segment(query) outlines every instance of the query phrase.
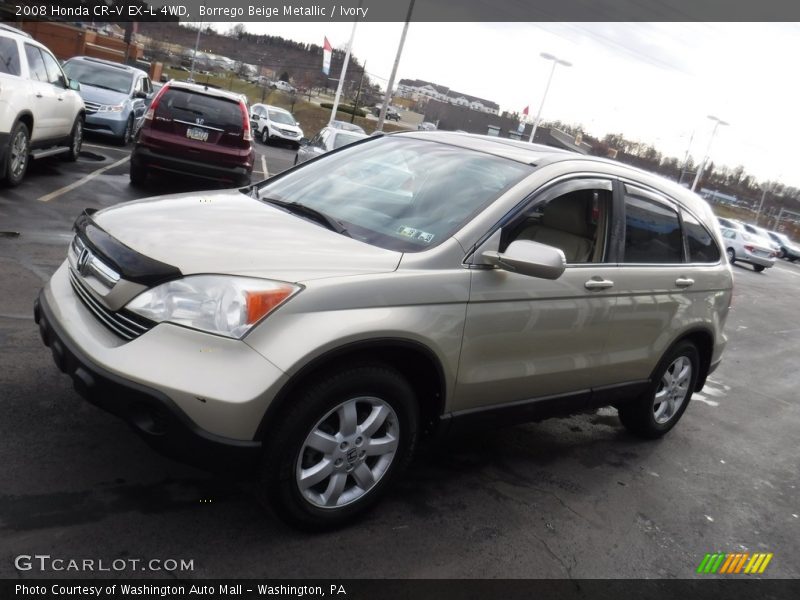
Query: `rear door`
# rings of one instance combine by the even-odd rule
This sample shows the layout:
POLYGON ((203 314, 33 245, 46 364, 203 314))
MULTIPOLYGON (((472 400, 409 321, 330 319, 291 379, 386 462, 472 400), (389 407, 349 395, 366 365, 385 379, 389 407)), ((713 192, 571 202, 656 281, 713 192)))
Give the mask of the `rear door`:
MULTIPOLYGON (((65 135, 64 130, 63 99, 59 101, 59 92, 50 81, 42 53, 38 46, 28 43, 24 44, 25 55, 28 67, 31 95, 30 107, 34 117, 34 126, 31 135, 31 142, 35 143, 44 140, 48 140, 65 135)), ((63 88, 60 93, 64 92, 63 88)))
POLYGON ((153 144, 159 146, 159 150, 179 157, 228 166, 236 166, 242 163, 242 157, 250 152, 250 143, 243 139, 244 117, 240 104, 235 100, 205 94, 190 90, 170 87, 161 97, 156 107, 152 127, 153 132, 158 132, 153 144))

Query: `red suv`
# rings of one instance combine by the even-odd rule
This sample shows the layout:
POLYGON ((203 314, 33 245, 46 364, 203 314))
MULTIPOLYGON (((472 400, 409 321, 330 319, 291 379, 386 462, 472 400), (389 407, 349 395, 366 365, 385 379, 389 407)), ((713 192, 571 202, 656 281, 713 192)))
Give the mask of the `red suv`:
POLYGON ((152 169, 185 174, 242 186, 249 184, 255 157, 248 110, 244 98, 237 94, 201 85, 171 81, 165 84, 153 100, 146 114, 131 156, 130 179, 132 184, 137 185, 144 183, 152 169))

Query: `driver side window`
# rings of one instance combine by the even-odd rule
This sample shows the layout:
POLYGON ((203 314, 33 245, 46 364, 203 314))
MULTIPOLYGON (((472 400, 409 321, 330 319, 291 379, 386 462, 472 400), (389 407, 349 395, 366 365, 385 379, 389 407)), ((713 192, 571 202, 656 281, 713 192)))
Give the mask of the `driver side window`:
POLYGON ((609 244, 609 228, 611 220, 612 186, 610 180, 567 182, 545 191, 532 201, 528 207, 503 229, 500 251, 504 252, 510 243, 517 240, 530 240, 562 250, 568 264, 602 263, 606 260, 609 244))

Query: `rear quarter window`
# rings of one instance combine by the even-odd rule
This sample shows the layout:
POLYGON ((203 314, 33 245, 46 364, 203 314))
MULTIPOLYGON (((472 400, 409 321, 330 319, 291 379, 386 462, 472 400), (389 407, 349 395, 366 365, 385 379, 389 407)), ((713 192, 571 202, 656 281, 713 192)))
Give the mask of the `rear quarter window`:
POLYGON ((688 246, 689 258, 689 262, 698 263, 717 263, 720 259, 720 252, 712 235, 690 214, 684 211, 682 217, 688 246))
POLYGON ((0 73, 18 76, 21 74, 19 53, 16 41, 8 38, 0 37, 0 73))
POLYGON ((242 133, 243 121, 240 105, 234 101, 178 89, 168 89, 157 106, 156 117, 162 117, 222 129, 229 133, 242 133))

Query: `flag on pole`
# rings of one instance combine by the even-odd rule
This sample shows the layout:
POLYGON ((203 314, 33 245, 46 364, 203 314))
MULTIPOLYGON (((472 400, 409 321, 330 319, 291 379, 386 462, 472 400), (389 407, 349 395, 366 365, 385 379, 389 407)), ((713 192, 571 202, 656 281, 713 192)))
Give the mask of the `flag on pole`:
POLYGON ((332 47, 326 37, 324 38, 323 55, 323 65, 322 72, 329 76, 330 70, 331 61, 332 53, 332 47))
POLYGON ((520 122, 518 126, 518 132, 521 133, 524 131, 525 126, 525 122, 527 119, 529 112, 529 106, 527 106, 523 109, 522 114, 523 118, 520 122))

